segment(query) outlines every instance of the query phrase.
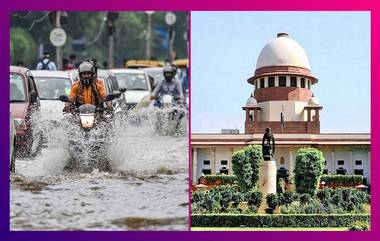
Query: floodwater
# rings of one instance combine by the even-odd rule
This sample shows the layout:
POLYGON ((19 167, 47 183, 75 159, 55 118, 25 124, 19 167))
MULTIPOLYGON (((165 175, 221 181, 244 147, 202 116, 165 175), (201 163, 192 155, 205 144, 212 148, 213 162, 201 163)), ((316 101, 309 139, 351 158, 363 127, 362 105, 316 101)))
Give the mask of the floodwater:
POLYGON ((65 136, 57 132, 50 134, 47 148, 43 148, 40 155, 30 160, 16 160, 16 173, 11 175, 10 196, 10 224, 11 230, 188 230, 188 135, 170 136, 161 136, 156 134, 152 125, 148 123, 137 125, 126 124, 118 127, 117 134, 113 140, 109 151, 113 172, 102 172, 95 168, 91 173, 75 172, 70 172, 64 169, 69 157, 60 137, 65 136))

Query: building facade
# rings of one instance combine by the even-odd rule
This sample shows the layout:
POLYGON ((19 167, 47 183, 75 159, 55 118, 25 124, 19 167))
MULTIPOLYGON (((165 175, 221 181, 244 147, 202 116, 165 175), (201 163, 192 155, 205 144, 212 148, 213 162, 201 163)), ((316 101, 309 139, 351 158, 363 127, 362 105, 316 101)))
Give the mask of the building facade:
POLYGON ((363 175, 366 182, 370 184, 370 133, 320 133, 320 113, 323 107, 313 94, 312 87, 320 81, 312 74, 306 53, 302 47, 286 33, 279 33, 276 38, 269 42, 263 49, 258 58, 254 75, 246 81, 254 86, 254 91, 242 108, 245 113, 245 134, 225 134, 225 130, 220 134, 204 134, 192 133, 191 137, 192 155, 192 183, 197 184, 200 176, 210 174, 233 174, 231 159, 234 152, 249 145, 260 144, 266 128, 271 128, 276 140, 276 150, 274 158, 278 169, 288 170, 290 176, 294 175, 295 159, 298 149, 305 147, 315 147, 322 151, 326 160, 324 168, 324 174, 352 174, 363 175))

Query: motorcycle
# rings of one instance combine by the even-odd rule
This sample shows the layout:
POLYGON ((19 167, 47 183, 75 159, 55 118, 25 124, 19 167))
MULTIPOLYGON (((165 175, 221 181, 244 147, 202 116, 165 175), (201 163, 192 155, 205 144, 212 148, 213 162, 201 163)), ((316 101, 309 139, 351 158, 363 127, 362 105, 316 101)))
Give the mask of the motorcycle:
MULTIPOLYGON (((70 171, 77 170, 84 172, 90 172, 95 168, 101 171, 111 171, 111 164, 109 158, 108 152, 111 140, 115 133, 113 114, 112 112, 108 112, 104 106, 97 106, 89 104, 84 104, 77 107, 73 106, 70 112, 65 114, 62 123, 67 135, 66 137, 67 143, 65 143, 70 156, 68 164, 66 165, 65 169, 70 171)), ((117 98, 122 94, 114 93, 106 96, 104 101, 111 101, 116 98, 117 98)), ((69 102, 68 96, 63 95, 58 98, 64 102, 69 102)))
POLYGON ((182 123, 187 114, 186 108, 181 103, 177 101, 170 95, 162 95, 154 104, 157 110, 156 112, 156 116, 155 129, 158 134, 163 135, 178 135, 182 133, 182 123))

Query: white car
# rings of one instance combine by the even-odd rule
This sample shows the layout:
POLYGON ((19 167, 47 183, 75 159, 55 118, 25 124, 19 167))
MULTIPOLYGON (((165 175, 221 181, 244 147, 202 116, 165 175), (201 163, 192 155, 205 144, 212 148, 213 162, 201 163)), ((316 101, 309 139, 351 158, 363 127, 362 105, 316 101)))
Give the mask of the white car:
MULTIPOLYGON (((41 120, 42 130, 48 130, 57 125, 62 117, 65 104, 59 100, 59 96, 63 95, 67 95, 70 93, 73 80, 71 77, 72 73, 63 71, 36 70, 31 70, 36 85, 39 96, 40 102, 41 120)), ((48 138, 49 134, 45 135, 46 133, 43 136, 43 143, 49 142, 48 138)))
POLYGON ((115 75, 120 88, 126 88, 126 92, 124 93, 127 105, 128 110, 132 109, 145 98, 149 97, 152 92, 152 88, 150 80, 148 75, 144 71, 137 69, 110 69, 115 75))
POLYGON ((37 88, 41 105, 41 115, 43 119, 54 120, 58 120, 62 115, 62 111, 64 107, 64 103, 58 100, 60 95, 68 95, 71 89, 72 83, 71 72, 60 71, 38 70, 31 70, 32 74, 34 78, 37 88))
POLYGON ((15 147, 14 149, 16 135, 16 131, 14 122, 10 114, 10 170, 11 172, 15 172, 15 147))

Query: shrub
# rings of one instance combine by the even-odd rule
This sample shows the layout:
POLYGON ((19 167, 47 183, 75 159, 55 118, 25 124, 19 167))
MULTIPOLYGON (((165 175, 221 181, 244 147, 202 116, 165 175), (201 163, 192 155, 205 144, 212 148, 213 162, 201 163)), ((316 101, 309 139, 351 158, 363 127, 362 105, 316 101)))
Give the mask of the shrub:
POLYGON ((322 175, 320 179, 321 182, 324 181, 326 186, 336 187, 339 186, 354 186, 359 185, 363 183, 363 176, 361 175, 322 175))
POLYGON ((228 185, 226 186, 221 186, 217 188, 213 189, 212 189, 215 193, 219 193, 219 197, 220 197, 219 201, 220 207, 220 211, 224 212, 225 211, 226 211, 229 205, 229 203, 233 201, 234 194, 236 191, 234 187, 228 185))
POLYGON ((280 205, 284 205, 288 206, 289 205, 293 202, 298 200, 298 194, 292 191, 288 192, 278 194, 279 202, 280 205))
POLYGON ((267 203, 268 207, 274 210, 279 204, 278 196, 275 194, 268 194, 266 198, 267 203))
POLYGON ((259 174, 259 166, 260 162, 263 158, 261 148, 258 144, 253 146, 249 146, 239 151, 234 153, 232 157, 232 165, 233 171, 236 177, 236 179, 242 191, 245 192, 253 188, 256 184, 258 180, 259 174))
POLYGON ((244 194, 245 198, 245 199, 248 203, 249 207, 252 212, 256 212, 256 211, 259 207, 261 203, 262 198, 262 194, 259 192, 252 190, 244 194))
POLYGON ((252 214, 192 214, 192 227, 239 227, 242 225, 249 227, 348 227, 356 221, 360 221, 369 223, 370 219, 370 215, 366 214, 293 214, 275 214, 271 215, 265 214, 266 215, 252 214))
POLYGON ((312 200, 312 196, 311 198, 310 194, 306 193, 302 194, 299 196, 299 199, 302 204, 306 204, 311 202, 312 200))
POLYGON ((356 221, 354 222, 353 222, 351 226, 349 228, 350 231, 368 231, 370 229, 370 225, 368 221, 356 221))
POLYGON ((323 153, 317 149, 313 148, 301 148, 297 153, 294 174, 295 172, 295 177, 296 191, 299 193, 308 193, 311 195, 315 195, 318 188, 319 183, 319 179, 322 173, 324 164, 324 160, 323 153))
POLYGON ((206 179, 209 183, 214 183, 219 180, 220 180, 222 184, 234 184, 236 180, 236 176, 234 175, 216 174, 212 175, 206 175, 202 178, 206 179))

